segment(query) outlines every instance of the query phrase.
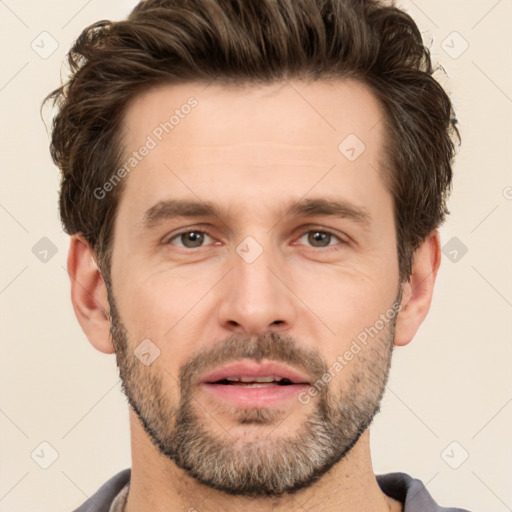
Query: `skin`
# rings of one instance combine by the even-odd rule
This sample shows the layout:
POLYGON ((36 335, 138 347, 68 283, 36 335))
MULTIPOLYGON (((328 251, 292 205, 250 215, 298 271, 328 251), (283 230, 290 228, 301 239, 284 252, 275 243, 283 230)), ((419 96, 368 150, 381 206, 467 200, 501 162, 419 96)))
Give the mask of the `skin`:
MULTIPOLYGON (((269 331, 289 336, 302 348, 313 351, 330 367, 350 346, 356 336, 389 309, 397 295, 399 273, 392 197, 382 178, 384 130, 382 109, 370 91, 356 81, 286 82, 263 87, 236 88, 217 85, 189 84, 162 87, 140 94, 126 110, 124 139, 127 155, 141 146, 154 129, 192 95, 199 103, 126 177, 116 219, 112 258, 111 282, 117 310, 129 335, 130 351, 148 337, 160 348, 160 355, 146 371, 159 376, 173 406, 179 404, 179 369, 194 355, 231 335, 256 336, 269 331), (283 217, 283 206, 305 197, 342 199, 366 210, 370 221, 368 229, 351 219, 317 215, 305 218, 283 217), (160 201, 172 198, 213 202, 230 215, 219 217, 165 219, 150 230, 143 225, 144 212, 160 201), (351 163, 337 148, 346 135, 355 133, 367 148, 351 163), (168 240, 183 228, 209 233, 201 248, 186 249, 178 237, 168 240), (235 249, 249 235, 264 249, 260 256, 249 265, 235 249), (305 235, 312 230, 333 232, 329 247, 315 247, 305 235)), ((246 510, 376 511, 401 510, 401 504, 385 495, 379 488, 372 467, 368 428, 350 451, 319 480, 296 493, 273 498, 235 497, 201 484, 159 452, 131 407, 132 477, 126 512, 163 512, 171 502, 175 510, 225 511, 246 510)), ((106 286, 96 263, 96 254, 80 234, 72 236, 68 262, 75 314, 92 345, 103 353, 114 353, 106 286)), ((433 230, 414 255, 412 277, 403 286, 403 294, 394 332, 394 346, 409 344, 428 312, 440 260, 439 233, 433 230)), ((235 413, 200 389, 196 389, 195 402, 206 429, 228 442, 246 443, 269 436, 269 425, 239 424, 235 413)), ((286 403, 286 418, 271 428, 273 439, 290 439, 304 423, 316 400, 304 405, 294 400, 286 403)), ((337 397, 363 367, 358 356, 329 383, 337 397)))

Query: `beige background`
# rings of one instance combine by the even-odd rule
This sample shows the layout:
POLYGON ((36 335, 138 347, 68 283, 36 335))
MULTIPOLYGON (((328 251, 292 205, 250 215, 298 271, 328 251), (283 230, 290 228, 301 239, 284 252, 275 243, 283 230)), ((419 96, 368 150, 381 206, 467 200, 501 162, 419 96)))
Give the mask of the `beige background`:
MULTIPOLYGON (((454 192, 450 202, 451 216, 441 231, 443 245, 455 237, 468 251, 444 255, 431 312, 413 343, 395 351, 392 373, 381 411, 373 426, 372 443, 375 472, 403 471, 421 479, 440 504, 497 512, 512 510, 512 385, 510 366, 512 359, 512 173, 510 169, 512 82, 510 64, 512 0, 418 0, 401 2, 414 17, 431 46, 434 59, 445 67, 460 121, 464 141, 455 167, 454 192)), ((71 43, 85 26, 101 18, 120 19, 135 5, 135 0, 74 0, 63 1, 0 0, 0 39, 3 51, 0 72, 1 165, 0 214, 2 244, 0 268, 1 374, 0 403, 0 512, 69 512, 79 505, 113 474, 130 465, 127 404, 121 392, 114 358, 95 351, 82 333, 71 309, 69 280, 65 270, 68 237, 63 234, 57 214, 58 172, 50 160, 47 134, 38 113, 43 96, 59 85, 60 64, 71 43), (43 263, 31 250, 45 236, 58 250, 43 263), (51 463, 54 450, 59 456, 46 470, 40 467, 51 463), (59 46, 51 55, 52 43, 59 46)))

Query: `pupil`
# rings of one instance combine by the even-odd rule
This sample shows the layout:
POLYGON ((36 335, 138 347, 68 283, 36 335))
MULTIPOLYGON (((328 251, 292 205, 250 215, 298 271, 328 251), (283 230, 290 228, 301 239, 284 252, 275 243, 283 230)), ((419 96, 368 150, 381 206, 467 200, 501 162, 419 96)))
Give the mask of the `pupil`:
POLYGON ((202 233, 193 232, 189 232, 189 233, 184 234, 182 240, 183 241, 185 246, 188 247, 195 247, 200 246, 203 240, 204 236, 202 233))
POLYGON ((309 238, 309 240, 314 246, 316 242, 320 242, 320 246, 327 246, 329 243, 331 234, 327 233, 317 232, 311 232, 309 238), (327 243, 322 243, 322 242, 326 242, 327 243))

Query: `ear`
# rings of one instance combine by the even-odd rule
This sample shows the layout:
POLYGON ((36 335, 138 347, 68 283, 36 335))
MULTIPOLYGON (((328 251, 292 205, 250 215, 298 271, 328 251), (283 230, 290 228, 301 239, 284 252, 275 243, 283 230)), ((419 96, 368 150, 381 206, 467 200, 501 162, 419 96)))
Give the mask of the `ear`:
POLYGON ((438 230, 433 230, 413 254, 412 273, 408 282, 404 284, 401 305, 395 328, 395 345, 402 346, 406 345, 412 340, 429 311, 435 282, 441 259, 440 238, 438 230))
POLYGON ((106 286, 95 259, 95 254, 92 248, 82 235, 71 235, 71 240, 67 263, 68 272, 71 282, 71 297, 74 310, 79 323, 90 342, 97 350, 109 354, 116 352, 110 334, 109 309, 106 286))

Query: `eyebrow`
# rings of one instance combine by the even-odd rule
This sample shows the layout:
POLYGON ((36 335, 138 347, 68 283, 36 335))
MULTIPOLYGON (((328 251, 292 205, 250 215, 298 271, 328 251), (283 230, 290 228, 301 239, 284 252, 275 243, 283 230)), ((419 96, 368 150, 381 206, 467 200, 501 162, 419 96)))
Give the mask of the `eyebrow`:
MULTIPOLYGON (((299 200, 288 205, 281 217, 294 216, 301 218, 311 216, 320 215, 352 220, 368 230, 371 225, 371 216, 366 209, 342 199, 313 198, 299 200)), ((169 199, 157 203, 146 211, 143 218, 143 225, 146 229, 150 229, 166 220, 178 217, 217 217, 221 219, 231 217, 226 210, 210 202, 204 202, 174 199, 169 199)))

